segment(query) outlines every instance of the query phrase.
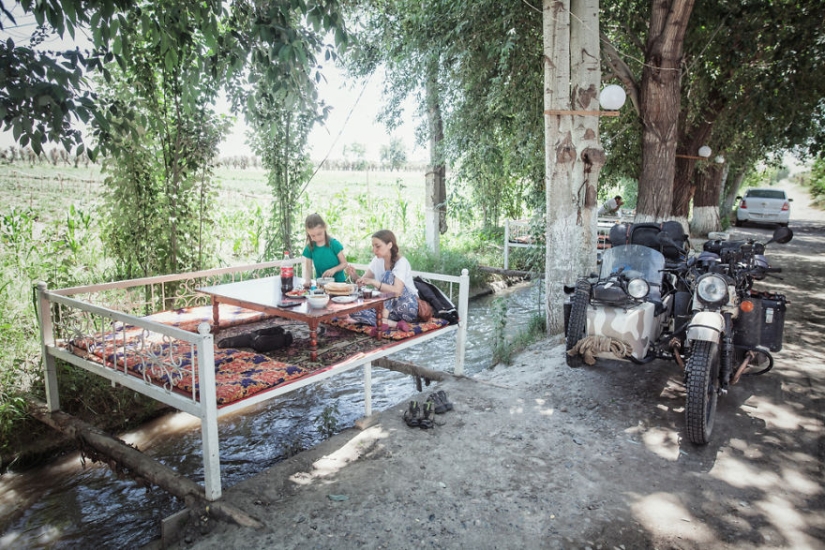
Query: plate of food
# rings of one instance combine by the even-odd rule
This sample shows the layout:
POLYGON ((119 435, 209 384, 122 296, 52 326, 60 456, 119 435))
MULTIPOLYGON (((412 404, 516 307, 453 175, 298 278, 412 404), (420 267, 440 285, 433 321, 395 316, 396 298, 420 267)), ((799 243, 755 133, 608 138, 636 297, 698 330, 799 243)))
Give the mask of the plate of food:
POLYGON ((303 288, 297 288, 290 291, 286 292, 286 296, 293 298, 302 298, 306 297, 309 291, 303 288))
POLYGON ((356 289, 354 284, 333 282, 325 285, 324 290, 327 294, 334 296, 344 296, 349 295, 354 293, 356 289))
POLYGON ((332 302, 340 304, 344 304, 351 303, 357 300, 357 296, 353 296, 352 295, 348 296, 338 296, 331 298, 332 302))

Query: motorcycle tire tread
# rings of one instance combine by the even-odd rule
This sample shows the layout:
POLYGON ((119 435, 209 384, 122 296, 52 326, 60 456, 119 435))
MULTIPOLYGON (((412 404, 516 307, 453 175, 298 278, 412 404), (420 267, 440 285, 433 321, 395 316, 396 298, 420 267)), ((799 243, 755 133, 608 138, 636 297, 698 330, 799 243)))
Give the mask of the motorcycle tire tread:
MULTIPOLYGON (((590 292, 590 283, 583 280, 577 283, 575 292, 572 298, 572 304, 566 337, 566 351, 571 350, 586 334, 586 325, 587 307, 589 302, 590 292)), ((582 356, 579 354, 571 355, 566 353, 566 362, 568 366, 574 368, 581 367, 584 363, 582 356)))
POLYGON ((686 432, 690 441, 697 445, 705 445, 709 442, 713 427, 718 395, 715 391, 708 391, 713 381, 714 377, 718 377, 720 358, 719 343, 699 340, 693 342, 691 354, 686 365, 685 374, 686 397, 685 416, 686 432))

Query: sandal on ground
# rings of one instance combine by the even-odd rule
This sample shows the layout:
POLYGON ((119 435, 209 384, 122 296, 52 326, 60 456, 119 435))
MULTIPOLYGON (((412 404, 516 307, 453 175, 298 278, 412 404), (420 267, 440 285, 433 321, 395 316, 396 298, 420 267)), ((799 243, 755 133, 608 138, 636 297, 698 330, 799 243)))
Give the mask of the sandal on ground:
POLYGON ((421 412, 421 416, 419 420, 419 427, 422 429, 430 429, 434 427, 433 412, 434 408, 434 404, 431 400, 427 400, 423 405, 421 412))
POLYGON ((434 410, 435 414, 442 414, 448 411, 453 410, 454 406, 448 399, 445 392, 442 390, 438 390, 430 395, 428 399, 432 401, 434 405, 434 410))
POLYGON ((408 409, 404 412, 403 417, 406 424, 410 427, 420 427, 420 410, 419 403, 414 400, 410 401, 408 409))

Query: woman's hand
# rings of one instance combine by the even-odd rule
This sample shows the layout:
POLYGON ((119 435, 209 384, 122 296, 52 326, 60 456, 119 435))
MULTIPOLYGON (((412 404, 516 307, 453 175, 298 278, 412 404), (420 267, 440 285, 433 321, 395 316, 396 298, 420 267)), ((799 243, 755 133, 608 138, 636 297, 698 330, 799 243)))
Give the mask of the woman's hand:
POLYGON ((344 269, 346 275, 357 282, 358 278, 356 270, 353 266, 349 265, 347 265, 344 269))

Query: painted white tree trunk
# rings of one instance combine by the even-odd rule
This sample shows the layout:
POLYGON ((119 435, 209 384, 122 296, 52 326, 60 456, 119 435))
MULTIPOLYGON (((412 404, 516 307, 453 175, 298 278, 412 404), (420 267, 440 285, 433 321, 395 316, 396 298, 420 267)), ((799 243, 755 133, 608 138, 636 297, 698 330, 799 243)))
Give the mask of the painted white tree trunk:
POLYGON ((548 333, 555 334, 563 332, 563 308, 564 298, 563 285, 572 283, 578 274, 577 252, 581 250, 583 239, 578 193, 573 189, 572 171, 577 157, 572 134, 572 116, 568 114, 554 114, 553 111, 572 111, 570 88, 570 44, 569 27, 570 23, 569 0, 543 0, 544 98, 545 120, 546 198, 547 225, 546 238, 546 310, 548 333))
POLYGON ((718 231, 721 226, 718 207, 710 206, 694 207, 692 218, 690 222, 690 235, 703 238, 707 236, 709 232, 718 231))
MULTIPOLYGON (((573 116, 573 137, 575 149, 579 152, 573 172, 573 189, 577 192, 583 237, 582 248, 579 252, 578 274, 582 275, 591 272, 596 264, 597 238, 597 190, 600 171, 605 161, 605 154, 599 139, 599 116, 573 116)), ((600 109, 598 98, 601 82, 599 25, 599 0, 571 0, 570 52, 571 58, 571 93, 573 109, 598 113, 600 109)))
POLYGON ((604 161, 604 152, 599 143, 598 124, 598 93, 601 79, 598 14, 598 0, 543 0, 543 13, 545 84, 544 102, 545 118, 546 193, 547 209, 546 260, 547 327, 550 334, 562 333, 564 329, 563 306, 565 300, 564 285, 571 285, 595 266, 596 236, 596 192, 598 176, 604 161), (593 115, 574 115, 560 111, 593 111, 593 115), (575 14, 571 24, 571 4, 575 14))

